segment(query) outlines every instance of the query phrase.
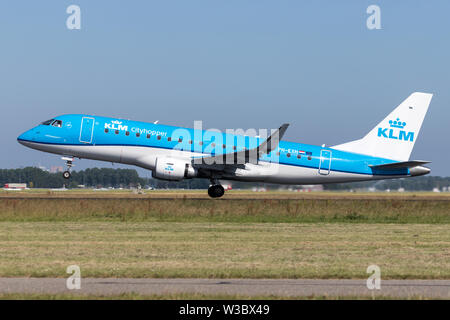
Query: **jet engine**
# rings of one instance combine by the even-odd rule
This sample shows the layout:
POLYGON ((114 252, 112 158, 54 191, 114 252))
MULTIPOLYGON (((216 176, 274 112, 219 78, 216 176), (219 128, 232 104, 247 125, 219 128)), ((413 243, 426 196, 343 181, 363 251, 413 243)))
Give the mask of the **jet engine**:
POLYGON ((155 168, 152 172, 152 176, 159 179, 166 180, 175 181, 179 181, 185 178, 192 178, 197 176, 197 170, 192 167, 191 163, 186 161, 187 160, 173 158, 163 157, 156 158, 155 168))

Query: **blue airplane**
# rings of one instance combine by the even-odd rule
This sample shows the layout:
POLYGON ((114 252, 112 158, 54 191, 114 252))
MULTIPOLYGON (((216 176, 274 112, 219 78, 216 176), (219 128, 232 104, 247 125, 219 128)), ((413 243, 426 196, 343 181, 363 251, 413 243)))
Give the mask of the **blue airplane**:
POLYGON ((20 135, 17 141, 28 147, 46 152, 62 155, 67 165, 67 169, 63 174, 64 178, 69 179, 74 157, 134 165, 151 170, 154 178, 173 181, 192 178, 202 178, 209 179, 211 183, 207 193, 214 198, 223 196, 225 188, 219 183, 221 179, 242 181, 287 184, 323 184, 410 177, 428 174, 431 170, 424 165, 430 161, 409 160, 414 144, 418 137, 421 126, 433 94, 414 92, 367 134, 361 139, 330 147, 309 145, 281 140, 288 126, 284 124, 267 138, 238 134, 163 125, 159 124, 82 114, 62 115, 46 121, 20 135))

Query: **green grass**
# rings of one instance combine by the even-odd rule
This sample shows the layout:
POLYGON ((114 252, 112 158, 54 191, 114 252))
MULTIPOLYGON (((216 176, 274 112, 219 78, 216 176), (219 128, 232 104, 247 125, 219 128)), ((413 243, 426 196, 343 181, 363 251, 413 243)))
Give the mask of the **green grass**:
POLYGON ((159 193, 155 195, 174 196, 178 198, 153 198, 148 195, 133 195, 128 192, 79 194, 78 191, 62 195, 51 193, 31 193, 23 198, 13 198, 27 193, 3 193, 0 197, 0 276, 67 277, 66 266, 73 264, 80 265, 83 277, 138 277, 169 278, 174 277, 247 278, 367 278, 366 269, 371 263, 381 266, 383 279, 450 279, 450 201, 445 198, 425 195, 389 196, 373 195, 367 196, 332 193, 295 196, 300 198, 285 199, 286 193, 269 193, 262 196, 251 193, 231 193, 229 198, 216 200, 204 199, 203 192, 159 193))
POLYGON ((141 221, 156 222, 227 222, 248 223, 252 222, 319 223, 401 223, 450 224, 450 201, 444 200, 369 199, 299 199, 295 200, 279 199, 264 199, 252 200, 240 199, 218 200, 180 198, 182 199, 162 199, 140 198, 121 199, 111 198, 51 198, 47 199, 35 198, 16 199, 0 197, 0 221, 120 221, 137 222, 141 221))
POLYGON ((127 277, 172 278, 176 277, 203 278, 351 278, 366 279, 366 267, 373 264, 380 266, 383 279, 450 279, 450 224, 398 224, 324 223, 310 224, 282 223, 160 222, 83 221, 79 222, 0 222, 0 277, 67 277, 66 267, 72 264, 80 265, 83 277, 127 277))

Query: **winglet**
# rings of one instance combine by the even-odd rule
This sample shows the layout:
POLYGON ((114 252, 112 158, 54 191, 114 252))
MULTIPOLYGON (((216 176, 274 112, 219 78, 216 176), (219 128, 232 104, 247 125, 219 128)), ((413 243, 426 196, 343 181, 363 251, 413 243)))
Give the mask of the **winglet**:
POLYGON ((241 164, 250 163, 257 164, 258 160, 261 155, 269 153, 277 148, 279 143, 287 129, 289 125, 286 123, 272 133, 265 141, 255 148, 249 150, 245 150, 235 152, 203 157, 193 158, 194 164, 205 164, 209 165, 214 164, 241 164), (201 161, 199 163, 195 161, 201 161))
POLYGON ((263 155, 261 154, 269 153, 277 148, 279 143, 284 135, 289 125, 288 123, 285 123, 265 140, 259 147, 258 145, 258 156, 263 155))

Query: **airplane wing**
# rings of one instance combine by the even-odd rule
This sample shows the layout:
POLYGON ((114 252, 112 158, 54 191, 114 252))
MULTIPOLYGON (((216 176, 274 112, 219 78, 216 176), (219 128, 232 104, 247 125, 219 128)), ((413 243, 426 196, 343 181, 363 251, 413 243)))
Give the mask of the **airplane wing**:
POLYGON ((232 165, 250 163, 257 164, 260 157, 264 154, 268 154, 277 148, 280 140, 281 140, 289 125, 290 124, 285 123, 279 128, 262 143, 257 147, 252 149, 233 152, 231 153, 227 153, 210 156, 199 157, 193 159, 193 165, 205 165, 209 166, 216 165, 232 165))

